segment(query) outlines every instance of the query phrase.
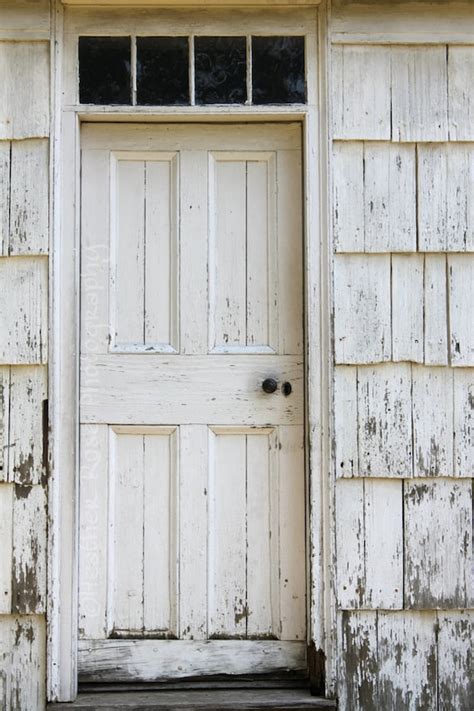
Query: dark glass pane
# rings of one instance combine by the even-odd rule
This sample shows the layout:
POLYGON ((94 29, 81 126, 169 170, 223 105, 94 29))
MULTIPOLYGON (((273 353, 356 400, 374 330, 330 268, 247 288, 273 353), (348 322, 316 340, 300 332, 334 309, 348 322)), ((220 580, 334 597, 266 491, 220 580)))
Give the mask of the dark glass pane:
POLYGON ((137 103, 149 105, 177 105, 189 104, 189 52, 188 37, 138 37, 137 42, 137 103))
POLYGON ((103 104, 131 104, 131 42, 130 37, 79 37, 79 46, 80 103, 103 104))
POLYGON ((246 37, 195 37, 195 99, 197 104, 214 104, 218 103, 231 104, 245 103, 247 97, 246 84, 246 37))
POLYGON ((304 37, 252 37, 252 80, 253 104, 305 103, 306 99, 305 72, 305 58, 304 37))

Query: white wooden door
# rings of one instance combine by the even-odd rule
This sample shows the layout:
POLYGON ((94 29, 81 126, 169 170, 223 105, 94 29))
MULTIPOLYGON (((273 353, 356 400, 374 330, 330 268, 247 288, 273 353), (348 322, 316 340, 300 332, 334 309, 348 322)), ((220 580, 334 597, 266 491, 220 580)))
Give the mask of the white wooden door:
POLYGON ((201 675, 267 673, 306 668, 306 625, 302 211, 301 137, 299 125, 87 125, 82 132, 81 288, 79 666, 82 681, 157 680, 201 675), (275 393, 263 392, 262 382, 269 377, 279 383, 275 393))

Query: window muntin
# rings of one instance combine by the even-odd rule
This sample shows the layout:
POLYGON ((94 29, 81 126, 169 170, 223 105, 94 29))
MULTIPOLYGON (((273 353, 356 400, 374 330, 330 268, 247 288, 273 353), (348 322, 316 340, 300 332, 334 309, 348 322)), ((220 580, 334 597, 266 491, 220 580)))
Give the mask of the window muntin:
POLYGON ((226 104, 244 105, 305 103, 307 99, 305 75, 305 36, 263 36, 251 36, 137 37, 79 37, 79 49, 80 103, 97 104, 148 105, 154 106, 226 104))

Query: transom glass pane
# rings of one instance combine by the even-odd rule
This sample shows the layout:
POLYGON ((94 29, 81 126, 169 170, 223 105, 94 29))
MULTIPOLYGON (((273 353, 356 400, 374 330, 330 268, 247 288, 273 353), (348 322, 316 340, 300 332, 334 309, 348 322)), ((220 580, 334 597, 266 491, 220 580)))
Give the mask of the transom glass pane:
POLYGON ((80 103, 103 104, 131 104, 131 37, 79 37, 79 56, 80 84, 79 89, 80 103))
POLYGON ((246 79, 246 37, 196 37, 194 41, 195 51, 195 100, 197 104, 244 104, 247 98, 246 79))
POLYGON ((189 88, 189 42, 187 37, 137 37, 137 104, 148 105, 184 105, 190 103, 189 88))
POLYGON ((306 99, 305 72, 305 52, 304 37, 263 37, 257 36, 252 38, 252 87, 254 104, 304 103, 306 99))

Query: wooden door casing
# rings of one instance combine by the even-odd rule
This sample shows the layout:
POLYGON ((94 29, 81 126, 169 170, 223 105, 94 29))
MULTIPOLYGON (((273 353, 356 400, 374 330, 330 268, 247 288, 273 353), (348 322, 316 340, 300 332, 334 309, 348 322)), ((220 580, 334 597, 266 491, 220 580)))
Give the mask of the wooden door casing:
POLYGON ((306 668, 306 619, 302 213, 300 125, 232 125, 84 125, 82 146, 80 567, 79 574, 79 663, 81 680, 148 680, 225 673, 244 674, 306 668), (266 376, 292 385, 291 395, 263 393, 261 385, 266 376))

